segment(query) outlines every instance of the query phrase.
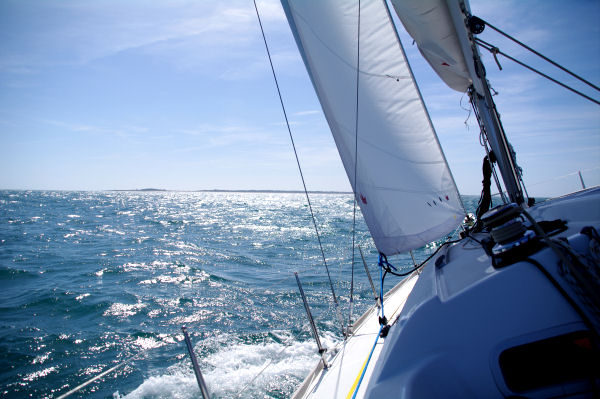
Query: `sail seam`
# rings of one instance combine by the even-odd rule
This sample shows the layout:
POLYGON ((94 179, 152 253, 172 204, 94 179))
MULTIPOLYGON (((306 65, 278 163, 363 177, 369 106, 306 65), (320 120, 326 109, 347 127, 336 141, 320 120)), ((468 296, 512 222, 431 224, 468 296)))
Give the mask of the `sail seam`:
POLYGON ((380 146, 374 144, 374 143, 363 138, 360 141, 365 144, 366 144, 375 149, 397 160, 401 160, 409 163, 416 164, 425 164, 429 165, 442 164, 447 164, 444 160, 435 161, 431 161, 423 160, 423 161, 408 159, 409 158, 400 157, 393 153, 380 146))
POLYGON ((309 30, 318 41, 332 54, 348 67, 353 70, 355 70, 359 73, 367 76, 378 77, 389 79, 392 79, 397 81, 400 79, 411 79, 411 76, 398 75, 394 75, 390 73, 380 73, 368 72, 364 70, 360 70, 358 66, 355 67, 352 63, 348 61, 337 52, 333 50, 330 46, 326 44, 311 26, 306 18, 291 5, 293 4, 288 4, 288 5, 295 15, 299 17, 306 25, 309 30))

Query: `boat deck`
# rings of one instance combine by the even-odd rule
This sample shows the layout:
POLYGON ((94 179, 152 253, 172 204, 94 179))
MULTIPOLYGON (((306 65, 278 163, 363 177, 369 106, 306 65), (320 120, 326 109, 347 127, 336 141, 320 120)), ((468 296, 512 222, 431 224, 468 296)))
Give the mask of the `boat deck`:
MULTIPOLYGON (((334 350, 330 351, 334 355, 327 358, 329 365, 327 369, 323 370, 323 362, 320 362, 296 392, 292 398, 324 398, 328 399, 343 398, 352 398, 356 389, 357 391, 356 397, 362 397, 364 393, 371 374, 383 347, 386 338, 377 339, 380 329, 378 318, 380 310, 374 305, 355 322, 352 336, 338 345, 334 350), (364 378, 365 384, 360 384, 362 372, 365 367, 364 378)), ((420 274, 415 272, 398 284, 384 296, 384 308, 386 316, 391 324, 399 315, 420 274)))
MULTIPOLYGON (((489 233, 480 233, 445 248, 436 258, 393 288, 385 297, 384 306, 391 328, 387 338, 377 340, 379 330, 378 309, 374 306, 357 321, 353 335, 330 352, 329 367, 324 369, 321 362, 303 383, 293 398, 328 398, 399 397, 466 398, 519 396, 521 391, 510 388, 500 366, 499 355, 508 349, 564 335, 589 330, 597 320, 593 307, 586 305, 586 293, 573 278, 566 275, 554 251, 546 245, 527 255, 514 254, 511 263, 496 268, 480 243, 489 233), (363 367, 366 371, 359 386, 363 367), (371 361, 366 364, 372 350, 371 361)), ((581 232, 585 226, 600 231, 600 187, 545 202, 529 210, 537 221, 566 220, 567 229, 553 236, 553 240, 563 243, 584 256, 590 256, 590 238, 581 232)), ((589 380, 574 380, 559 384, 550 383, 527 391, 527 397, 539 398, 591 393, 589 380)))

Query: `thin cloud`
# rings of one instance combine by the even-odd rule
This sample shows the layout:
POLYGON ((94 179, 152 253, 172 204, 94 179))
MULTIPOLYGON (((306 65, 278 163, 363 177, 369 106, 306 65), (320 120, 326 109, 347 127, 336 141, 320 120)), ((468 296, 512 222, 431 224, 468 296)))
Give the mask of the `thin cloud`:
POLYGON ((53 120, 42 120, 44 123, 55 126, 60 127, 73 132, 84 132, 107 133, 112 133, 116 134, 121 133, 120 130, 110 129, 103 127, 86 124, 75 123, 53 120))
POLYGON ((202 145, 178 148, 173 150, 175 152, 186 152, 228 147, 232 148, 242 146, 242 148, 261 146, 267 148, 271 148, 280 146, 286 142, 282 139, 278 133, 266 130, 262 128, 256 128, 251 126, 237 125, 213 125, 205 124, 192 129, 181 129, 176 131, 189 136, 196 137, 196 140, 201 139, 202 145))
MULTIPOLYGON (((1 49, 0 71, 16 73, 35 73, 41 68, 57 65, 82 65, 129 51, 137 51, 158 56, 169 56, 185 47, 189 47, 188 58, 183 63, 198 65, 196 55, 201 54, 203 58, 218 58, 236 48, 240 49, 256 38, 257 22, 254 7, 247 2, 203 3, 180 2, 156 3, 144 5, 116 2, 110 5, 94 3, 65 3, 44 5, 44 12, 56 20, 65 19, 70 23, 56 23, 43 29, 34 29, 24 33, 30 46, 23 49, 1 49)), ((263 2, 259 3, 262 18, 278 29, 284 27, 285 19, 281 7, 273 1, 263 2)), ((31 10, 28 21, 36 20, 31 10)))
POLYGON ((125 125, 118 127, 110 127, 90 124, 69 122, 54 120, 49 120, 45 119, 40 121, 45 124, 61 128, 62 130, 78 133, 84 133, 104 136, 109 135, 115 136, 132 142, 138 142, 143 136, 144 140, 154 137, 146 135, 149 131, 147 127, 139 126, 125 125))
POLYGON ((525 152, 521 154, 524 157, 528 157, 532 158, 537 157, 546 157, 550 156, 559 155, 563 156, 568 153, 590 153, 593 155, 600 155, 600 146, 593 146, 589 147, 585 147, 567 148, 561 148, 556 150, 544 151, 525 152))
POLYGON ((305 111, 302 111, 296 112, 292 115, 297 116, 301 116, 318 115, 322 113, 322 112, 318 110, 309 110, 305 111))

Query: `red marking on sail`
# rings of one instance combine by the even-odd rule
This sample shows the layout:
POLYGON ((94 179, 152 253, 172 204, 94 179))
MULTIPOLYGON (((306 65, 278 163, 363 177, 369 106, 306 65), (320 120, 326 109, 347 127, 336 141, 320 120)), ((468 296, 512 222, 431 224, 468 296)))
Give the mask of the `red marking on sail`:
POLYGON ((591 342, 590 342, 589 338, 585 337, 582 337, 584 338, 577 339, 573 341, 574 344, 581 348, 591 350, 592 348, 591 342))
POLYGON ((448 63, 444 62, 440 65, 446 66, 450 66, 448 63))
POLYGON ((362 203, 366 205, 367 204, 367 200, 366 197, 365 197, 361 194, 360 196, 362 203))
POLYGON ((449 200, 449 198, 446 194, 445 199, 448 200, 449 200))

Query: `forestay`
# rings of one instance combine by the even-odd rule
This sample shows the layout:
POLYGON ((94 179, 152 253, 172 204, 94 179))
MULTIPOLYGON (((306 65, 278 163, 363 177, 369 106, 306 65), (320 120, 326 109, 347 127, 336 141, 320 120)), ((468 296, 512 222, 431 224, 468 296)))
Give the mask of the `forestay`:
POLYGON ((452 231, 461 221, 464 214, 456 187, 407 62, 386 4, 381 0, 361 0, 359 36, 359 2, 343 0, 282 1, 288 20, 323 109, 357 200, 378 250, 387 255, 402 252, 422 246, 452 231))

